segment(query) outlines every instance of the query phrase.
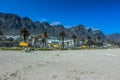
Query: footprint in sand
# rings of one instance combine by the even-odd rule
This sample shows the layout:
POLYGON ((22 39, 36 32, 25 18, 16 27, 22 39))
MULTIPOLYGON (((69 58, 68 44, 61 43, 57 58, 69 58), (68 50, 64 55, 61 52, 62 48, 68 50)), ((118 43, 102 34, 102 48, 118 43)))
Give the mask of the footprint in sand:
POLYGON ((16 77, 19 71, 20 70, 16 70, 14 73, 10 74, 10 77, 16 77))
POLYGON ((71 70, 72 73, 77 73, 77 70, 71 70))
POLYGON ((59 76, 55 75, 52 75, 52 78, 57 78, 59 76))
POLYGON ((1 80, 8 80, 9 79, 9 75, 8 72, 4 74, 3 75, 0 79, 1 80))
POLYGON ((32 66, 28 65, 30 66, 26 66, 22 69, 26 69, 24 70, 28 69, 32 69, 32 66))
POLYGON ((47 65, 43 63, 40 63, 36 66, 41 67, 45 67, 47 65))
POLYGON ((80 80, 82 78, 78 77, 75 77, 75 80, 80 80))
POLYGON ((46 61, 47 64, 51 62, 50 61, 46 61))
POLYGON ((80 76, 67 76, 67 78, 65 79, 70 80, 80 80, 81 79, 80 76))
POLYGON ((93 74, 95 73, 92 71, 91 72, 85 71, 73 70, 75 69, 71 70, 70 70, 67 75, 68 75, 66 79, 71 80, 80 80, 82 75, 93 74))
POLYGON ((55 54, 55 56, 60 56, 60 54, 55 54))
POLYGON ((17 77, 19 70, 16 70, 16 71, 10 74, 8 74, 8 72, 4 74, 2 78, 0 78, 0 80, 9 80, 13 78, 17 77))

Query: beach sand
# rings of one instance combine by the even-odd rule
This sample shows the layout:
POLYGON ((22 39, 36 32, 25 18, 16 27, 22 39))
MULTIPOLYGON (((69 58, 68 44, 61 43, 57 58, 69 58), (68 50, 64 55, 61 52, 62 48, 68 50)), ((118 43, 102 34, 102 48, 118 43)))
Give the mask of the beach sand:
POLYGON ((32 51, 29 53, 25 53, 21 51, 0 51, 0 80, 120 80, 120 49, 102 49, 100 50, 77 50, 59 51, 32 51))

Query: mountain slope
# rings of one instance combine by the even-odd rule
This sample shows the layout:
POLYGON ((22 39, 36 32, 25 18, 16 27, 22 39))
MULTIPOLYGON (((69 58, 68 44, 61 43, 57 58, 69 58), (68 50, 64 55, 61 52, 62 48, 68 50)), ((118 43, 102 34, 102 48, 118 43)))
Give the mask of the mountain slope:
POLYGON ((113 42, 120 42, 120 34, 119 33, 116 33, 112 34, 106 35, 107 39, 113 42))
POLYGON ((68 38, 72 38, 71 37, 74 33, 79 39, 86 38, 89 36, 92 38, 97 38, 99 35, 102 39, 106 40, 106 37, 102 31, 98 30, 94 31, 90 28, 91 29, 87 29, 82 25, 80 25, 74 26, 70 28, 66 28, 62 25, 51 25, 47 22, 38 22, 40 21, 33 22, 30 18, 26 17, 24 17, 22 18, 14 14, 10 14, 0 13, 0 28, 2 28, 5 35, 19 35, 19 30, 23 27, 27 27, 30 33, 30 34, 35 35, 39 35, 43 33, 45 31, 47 31, 48 32, 50 36, 59 37, 59 34, 63 29, 66 33, 68 38))

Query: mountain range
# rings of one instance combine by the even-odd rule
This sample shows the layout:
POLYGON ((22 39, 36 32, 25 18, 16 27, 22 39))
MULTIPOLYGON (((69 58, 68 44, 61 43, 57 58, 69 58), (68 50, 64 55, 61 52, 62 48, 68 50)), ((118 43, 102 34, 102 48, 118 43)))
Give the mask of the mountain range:
POLYGON ((4 35, 10 35, 15 36, 20 34, 20 29, 23 27, 29 28, 28 29, 31 35, 39 35, 43 33, 45 31, 47 31, 48 32, 50 36, 57 37, 59 37, 59 33, 62 31, 66 31, 65 32, 67 36, 67 38, 72 38, 70 37, 74 34, 80 39, 86 38, 90 36, 92 38, 97 38, 99 36, 102 38, 100 39, 114 41, 120 42, 120 34, 118 33, 107 35, 105 35, 102 31, 98 30, 92 30, 91 28, 87 29, 86 29, 84 25, 79 25, 73 26, 70 28, 66 28, 62 25, 61 24, 53 25, 52 25, 47 22, 38 22, 40 21, 33 22, 30 18, 26 17, 24 17, 22 18, 15 14, 12 14, 0 13, 0 28, 4 29, 3 30, 4 35))

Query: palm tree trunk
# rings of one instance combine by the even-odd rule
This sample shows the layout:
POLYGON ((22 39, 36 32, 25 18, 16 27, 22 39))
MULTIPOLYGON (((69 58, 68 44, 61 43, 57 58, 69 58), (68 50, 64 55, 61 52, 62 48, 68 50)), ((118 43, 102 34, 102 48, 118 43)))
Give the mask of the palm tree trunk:
POLYGON ((4 47, 4 40, 2 38, 2 47, 4 47))
POLYGON ((26 42, 26 36, 24 36, 24 42, 26 42))
POLYGON ((45 40, 45 47, 47 47, 47 44, 45 40))
POLYGON ((75 38, 74 40, 74 49, 75 47, 75 38))
POLYGON ((62 37, 62 42, 63 40, 62 44, 63 49, 64 47, 64 37, 62 37))
POLYGON ((24 32, 23 36, 24 38, 24 42, 26 42, 26 34, 24 32))

